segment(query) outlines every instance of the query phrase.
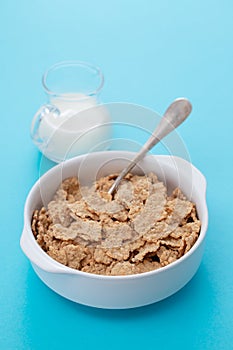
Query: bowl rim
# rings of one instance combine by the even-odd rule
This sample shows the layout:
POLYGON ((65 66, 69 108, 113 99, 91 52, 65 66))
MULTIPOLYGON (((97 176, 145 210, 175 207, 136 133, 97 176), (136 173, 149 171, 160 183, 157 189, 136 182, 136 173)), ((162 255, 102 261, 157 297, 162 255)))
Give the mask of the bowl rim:
MULTIPOLYGON (((208 224, 208 211, 206 201, 206 188, 207 184, 205 176, 190 162, 180 157, 167 155, 159 155, 149 154, 144 158, 152 157, 161 160, 166 160, 171 159, 180 160, 188 163, 196 174, 202 178, 203 192, 203 198, 202 198, 205 222, 201 224, 201 228, 198 239, 187 253, 175 261, 163 267, 153 270, 136 274, 124 275, 101 275, 82 271, 66 266, 49 256, 40 246, 36 241, 31 228, 31 219, 28 215, 30 211, 29 209, 30 200, 34 193, 38 190, 41 179, 45 180, 46 177, 58 171, 62 166, 68 167, 72 164, 80 160, 87 155, 83 154, 60 163, 47 171, 35 182, 28 194, 24 208, 24 227, 20 242, 21 248, 32 264, 47 272, 58 274, 62 274, 75 275, 87 278, 102 280, 129 280, 153 276, 176 268, 180 264, 189 258, 203 242, 206 235, 208 224), (48 265, 53 267, 52 271, 48 267, 48 271, 40 266, 29 257, 25 248, 26 241, 30 243, 30 249, 33 248, 37 254, 41 255, 48 265)), ((101 151, 99 152, 93 152, 92 155, 97 156, 108 153, 112 155, 134 155, 136 152, 122 151, 101 151)))

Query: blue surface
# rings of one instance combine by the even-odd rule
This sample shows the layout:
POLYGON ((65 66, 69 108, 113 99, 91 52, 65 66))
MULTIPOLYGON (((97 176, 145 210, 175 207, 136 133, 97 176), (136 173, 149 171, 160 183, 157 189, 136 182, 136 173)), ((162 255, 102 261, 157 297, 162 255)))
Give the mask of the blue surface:
POLYGON ((76 0, 56 1, 52 0, 14 1, 9 0, 0 2, 0 54, 1 138, 1 203, 0 280, 0 349, 71 349, 75 348, 130 349, 154 348, 163 349, 233 349, 233 272, 232 182, 233 164, 232 154, 233 44, 232 1, 201 0, 189 1, 146 0, 142 1, 84 1, 76 0), (23 225, 23 207, 28 191, 39 175, 40 156, 29 138, 30 120, 40 104, 45 101, 40 81, 42 73, 52 64, 65 59, 85 60, 101 66, 106 78, 102 98, 105 102, 122 101, 137 103, 154 109, 161 113, 174 97, 187 96, 192 101, 194 108, 191 119, 178 129, 188 149, 192 162, 206 175, 208 182, 208 202, 210 221, 204 258, 199 271, 189 284, 172 297, 151 306, 126 311, 112 311, 93 309, 72 303, 55 294, 38 279, 19 247, 19 241, 23 225))

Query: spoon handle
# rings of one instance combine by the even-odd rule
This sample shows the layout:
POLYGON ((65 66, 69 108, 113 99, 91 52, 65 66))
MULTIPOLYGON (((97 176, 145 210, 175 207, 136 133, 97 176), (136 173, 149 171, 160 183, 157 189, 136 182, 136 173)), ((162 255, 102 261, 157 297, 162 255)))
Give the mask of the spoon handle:
POLYGON ((133 168, 145 155, 149 150, 153 147, 167 135, 181 124, 188 116, 191 113, 192 107, 191 103, 185 98, 179 98, 174 101, 167 109, 164 114, 160 122, 150 137, 142 147, 138 154, 132 159, 128 165, 119 175, 111 187, 108 192, 109 194, 113 194, 119 185, 121 181, 133 168))

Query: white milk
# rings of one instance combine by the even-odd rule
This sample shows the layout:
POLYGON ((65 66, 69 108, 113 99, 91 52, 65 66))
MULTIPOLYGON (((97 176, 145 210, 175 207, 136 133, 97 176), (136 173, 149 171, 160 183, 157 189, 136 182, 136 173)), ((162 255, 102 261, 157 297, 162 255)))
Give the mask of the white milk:
POLYGON ((106 149, 107 145, 106 140, 110 139, 111 133, 110 119, 106 108, 102 105, 98 105, 96 99, 82 94, 66 94, 65 99, 53 98, 50 100, 50 104, 57 108, 57 113, 50 112, 48 113, 43 113, 38 130, 38 135, 42 142, 40 149, 48 158, 58 162, 77 155, 94 151, 106 149))

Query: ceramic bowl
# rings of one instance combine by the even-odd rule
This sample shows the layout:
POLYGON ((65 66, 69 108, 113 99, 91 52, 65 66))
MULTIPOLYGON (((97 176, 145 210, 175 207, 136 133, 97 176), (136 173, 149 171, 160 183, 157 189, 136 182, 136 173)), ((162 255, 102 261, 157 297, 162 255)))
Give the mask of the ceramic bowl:
POLYGON ((23 251, 30 261, 35 272, 46 285, 62 296, 75 302, 95 307, 103 308, 118 309, 137 307, 157 302, 173 294, 183 287, 195 274, 200 264, 203 255, 204 245, 208 221, 208 213, 206 203, 206 180, 199 170, 190 163, 180 158, 171 156, 159 156, 149 155, 142 160, 133 172, 141 174, 153 171, 166 185, 169 191, 179 186, 188 199, 196 204, 198 216, 201 221, 201 231, 198 239, 192 248, 180 259, 162 268, 152 271, 139 274, 124 276, 106 276, 87 273, 64 266, 53 259, 44 252, 34 238, 31 228, 31 219, 33 211, 48 204, 63 179, 72 176, 78 176, 83 185, 99 177, 120 171, 124 168, 129 160, 133 158, 134 153, 122 151, 104 151, 80 156, 66 161, 52 168, 39 179, 32 188, 27 198, 24 213, 24 227, 20 242, 23 251))

